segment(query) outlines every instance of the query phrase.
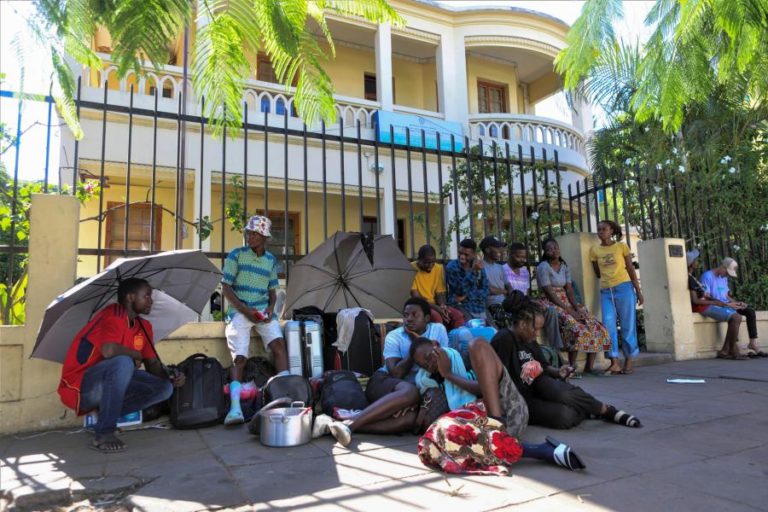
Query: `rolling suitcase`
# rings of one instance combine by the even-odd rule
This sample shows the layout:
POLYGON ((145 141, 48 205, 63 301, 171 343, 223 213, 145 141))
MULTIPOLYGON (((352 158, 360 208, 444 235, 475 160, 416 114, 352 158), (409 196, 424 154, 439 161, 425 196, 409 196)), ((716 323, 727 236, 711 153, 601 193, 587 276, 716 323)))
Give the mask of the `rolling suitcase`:
POLYGON ((286 341, 290 374, 302 376, 309 378, 320 378, 324 372, 323 357, 322 334, 318 323, 311 321, 286 321, 284 329, 284 333, 286 341))

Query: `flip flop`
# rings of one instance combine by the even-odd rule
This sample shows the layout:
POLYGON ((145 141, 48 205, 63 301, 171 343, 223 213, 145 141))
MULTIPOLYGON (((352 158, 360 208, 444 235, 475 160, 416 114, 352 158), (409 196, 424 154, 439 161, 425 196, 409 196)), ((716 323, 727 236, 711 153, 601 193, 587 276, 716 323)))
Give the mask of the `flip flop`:
POLYGON ((716 355, 716 358, 720 359, 733 360, 735 359, 733 355, 729 354, 724 354, 720 352, 719 351, 716 355))
POLYGON ((571 450, 570 446, 555 439, 547 435, 544 440, 554 448, 553 462, 557 465, 572 471, 584 469, 587 467, 586 466, 576 453, 571 450))
POLYGON ((88 447, 93 450, 106 454, 111 453, 118 453, 126 450, 127 447, 124 442, 115 436, 104 438, 96 438, 90 443, 88 447))
POLYGON ((629 370, 623 370, 623 368, 620 372, 620 374, 625 375, 630 375, 634 373, 634 371, 633 369, 629 370))
POLYGON ((732 359, 735 360, 749 360, 750 358, 750 357, 743 355, 739 355, 735 356, 732 356, 732 359))
POLYGON ((749 350, 746 355, 749 358, 757 358, 759 357, 757 353, 755 351, 749 350))
POLYGON ((608 375, 619 375, 623 374, 623 370, 612 370, 610 371, 605 373, 608 375))

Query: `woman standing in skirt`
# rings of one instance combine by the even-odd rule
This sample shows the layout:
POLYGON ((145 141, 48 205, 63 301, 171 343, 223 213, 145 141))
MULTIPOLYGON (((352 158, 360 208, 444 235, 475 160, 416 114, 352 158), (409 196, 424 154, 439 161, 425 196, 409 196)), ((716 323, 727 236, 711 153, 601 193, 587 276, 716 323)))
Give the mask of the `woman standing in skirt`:
POLYGON ((596 275, 600 280, 600 295, 603 321, 609 332, 612 344, 609 354, 611 365, 608 370, 612 374, 633 374, 633 360, 639 354, 636 325, 636 305, 642 305, 644 300, 632 261, 629 247, 621 241, 622 233, 620 226, 615 221, 605 220, 598 224, 598 237, 601 243, 590 248, 589 256, 596 275), (619 363, 619 346, 617 320, 620 324, 623 343, 621 347, 625 357, 623 369, 619 363))
POLYGON ((553 307, 557 313, 559 321, 562 340, 568 353, 569 364, 575 368, 577 355, 580 350, 588 354, 584 369, 585 374, 595 371, 593 367, 597 352, 608 351, 611 347, 611 339, 607 330, 584 306, 577 301, 573 290, 571 274, 567 266, 560 256, 559 244, 553 239, 547 239, 543 244, 544 258, 537 268, 537 281, 539 288, 543 293, 542 301, 544 305, 553 307))

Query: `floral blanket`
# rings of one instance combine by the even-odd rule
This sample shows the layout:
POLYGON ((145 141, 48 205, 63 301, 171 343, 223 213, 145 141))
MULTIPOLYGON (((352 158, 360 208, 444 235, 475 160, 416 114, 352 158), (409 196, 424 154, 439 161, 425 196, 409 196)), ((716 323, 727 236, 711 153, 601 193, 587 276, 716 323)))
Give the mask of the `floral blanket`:
POLYGON ((517 439, 509 435, 500 422, 488 416, 482 401, 477 401, 443 415, 432 424, 418 441, 418 454, 422 463, 429 467, 453 474, 482 474, 505 475, 509 472, 508 467, 516 462, 522 455, 522 448, 517 439))

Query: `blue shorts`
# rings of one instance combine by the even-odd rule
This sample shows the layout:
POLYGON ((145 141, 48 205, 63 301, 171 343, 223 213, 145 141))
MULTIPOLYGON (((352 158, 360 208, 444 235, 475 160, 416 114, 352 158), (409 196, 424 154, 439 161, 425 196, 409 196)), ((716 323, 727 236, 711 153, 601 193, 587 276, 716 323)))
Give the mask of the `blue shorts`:
POLYGON ((728 321, 730 317, 737 313, 737 311, 731 308, 718 306, 714 305, 709 305, 701 314, 706 317, 711 318, 717 321, 722 322, 728 321))

